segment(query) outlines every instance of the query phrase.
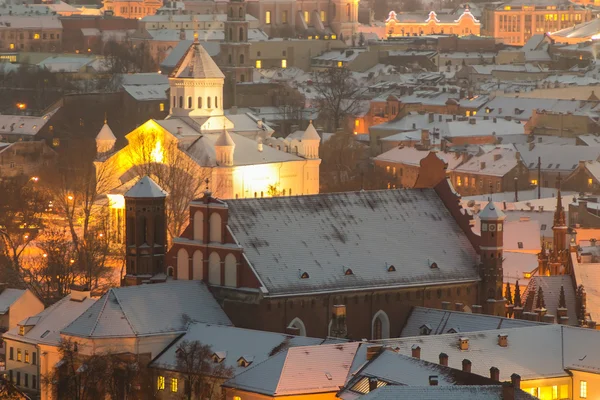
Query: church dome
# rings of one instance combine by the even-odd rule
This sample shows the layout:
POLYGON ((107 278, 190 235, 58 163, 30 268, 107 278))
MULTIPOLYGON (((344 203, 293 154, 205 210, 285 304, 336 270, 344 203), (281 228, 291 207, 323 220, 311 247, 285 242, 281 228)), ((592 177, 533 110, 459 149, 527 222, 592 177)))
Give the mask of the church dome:
POLYGON ((108 124, 105 122, 103 126, 96 137, 97 142, 98 141, 116 141, 116 138, 114 134, 108 124))
POLYGON ((321 139, 319 135, 313 125, 311 120, 308 127, 307 128, 303 134, 301 139, 302 141, 309 140, 316 140, 320 141, 321 139))
POLYGON ((212 79, 223 79, 224 75, 212 58, 197 39, 190 45, 190 46, 184 56, 176 66, 170 76, 172 78, 212 79))

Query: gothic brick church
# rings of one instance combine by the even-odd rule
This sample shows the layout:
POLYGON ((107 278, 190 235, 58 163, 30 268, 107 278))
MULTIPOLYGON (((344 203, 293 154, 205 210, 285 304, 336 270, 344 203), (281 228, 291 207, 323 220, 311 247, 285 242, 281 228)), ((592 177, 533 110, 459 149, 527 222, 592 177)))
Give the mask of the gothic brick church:
POLYGON ((332 333, 332 311, 335 305, 345 305, 348 337, 353 339, 394 337, 398 335, 412 306, 449 307, 496 315, 505 315, 502 279, 503 214, 491 201, 481 213, 482 232, 480 237, 471 231, 471 217, 459 206, 459 198, 446 179, 443 162, 433 153, 423 161, 429 171, 438 170, 438 182, 433 188, 431 176, 416 183, 417 189, 351 192, 315 195, 229 200, 217 199, 208 190, 204 196, 191 202, 188 226, 165 255, 161 252, 162 232, 157 234, 153 229, 164 229, 164 192, 156 187, 125 195, 126 209, 133 212, 142 205, 152 205, 148 224, 128 224, 128 265, 124 285, 168 279, 202 280, 208 284, 213 294, 236 326, 324 338, 332 333), (143 261, 155 257, 154 262, 143 261))

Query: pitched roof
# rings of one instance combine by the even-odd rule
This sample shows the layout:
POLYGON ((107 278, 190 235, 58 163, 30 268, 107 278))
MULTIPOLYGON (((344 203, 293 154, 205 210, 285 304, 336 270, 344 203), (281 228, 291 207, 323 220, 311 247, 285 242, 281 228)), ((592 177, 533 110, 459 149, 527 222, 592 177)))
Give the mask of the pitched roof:
POLYGON ((23 296, 27 290, 10 288, 6 288, 0 292, 0 314, 4 314, 9 311, 10 306, 22 296, 23 296))
POLYGON ((74 336, 99 338, 104 337, 131 337, 164 333, 185 332, 189 322, 195 321, 227 325, 232 324, 202 281, 190 281, 176 280, 160 283, 126 287, 112 288, 82 315, 65 328, 62 333, 74 336))
POLYGON ((212 79, 223 79, 224 75, 211 57, 200 43, 196 39, 190 46, 184 56, 176 66, 169 77, 176 78, 212 79))
POLYGON ((475 266, 478 262, 478 257, 470 242, 433 189, 413 189, 352 192, 257 199, 228 200, 229 214, 228 226, 236 239, 244 249, 244 253, 271 295, 290 293, 309 293, 354 288, 390 287, 454 281, 474 281, 479 279, 475 266), (308 275, 307 279, 300 278, 304 272, 308 275), (434 261, 439 268, 430 268, 434 261), (395 271, 388 270, 391 265, 395 266, 395 271))
MULTIPOLYGON (((427 400, 440 400, 438 399, 453 400, 473 399, 482 400, 501 400, 506 398, 503 395, 503 387, 500 385, 488 385, 486 386, 433 386, 427 387, 405 386, 387 386, 379 388, 360 398, 362 400, 391 400, 404 399, 427 400)), ((533 400, 537 398, 521 390, 516 390, 514 400, 533 400)))
POLYGON ((67 296, 51 306, 45 309, 35 316, 35 326, 22 336, 19 333, 19 327, 15 327, 4 334, 4 337, 26 342, 33 343, 58 344, 60 340, 60 331, 66 326, 76 319, 97 301, 89 297, 82 301, 71 301, 71 294, 67 296))
POLYGON ((519 144, 515 145, 516 150, 519 152, 524 163, 529 169, 536 167, 540 156, 542 163, 541 170, 570 171, 576 169, 580 161, 596 161, 600 159, 600 147, 592 146, 564 145, 558 145, 538 143, 531 146, 528 144, 519 144))
POLYGON ((336 392, 346 383, 359 347, 361 343, 355 342, 347 343, 313 346, 294 347, 278 354, 238 375, 224 383, 225 387, 237 388, 252 392, 273 396, 279 396, 331 392, 336 392))
POLYGON ((567 308, 568 324, 574 326, 578 326, 576 304, 577 304, 575 290, 573 286, 572 277, 569 275, 559 275, 555 276, 536 276, 532 277, 522 297, 523 305, 526 311, 532 311, 536 306, 537 302, 538 288, 541 287, 543 292, 543 296, 547 313, 557 317, 557 310, 559 302, 560 288, 564 287, 565 296, 567 308), (529 308, 526 304, 530 291, 533 295, 532 301, 529 308))
POLYGON ((167 193, 157 184, 148 176, 144 176, 130 189, 126 192, 124 196, 128 198, 153 198, 166 197, 167 193))
POLYGON ((96 137, 96 141, 97 140, 116 141, 116 137, 107 123, 104 123, 104 124, 96 137))
POLYGON ((221 134, 220 134, 215 142, 215 146, 235 146, 235 144, 232 139, 230 135, 227 131, 228 130, 223 130, 221 134))
POLYGON ((490 200, 483 210, 478 214, 480 220, 486 221, 487 220, 498 220, 503 219, 507 216, 497 207, 496 207, 494 203, 490 200))
POLYGON ((538 325, 543 325, 543 323, 481 314, 476 314, 459 311, 444 310, 421 307, 413 307, 405 325, 399 337, 421 336, 421 327, 427 325, 431 330, 430 335, 436 335, 449 333, 449 330, 453 329, 457 332, 472 332, 486 330, 523 327, 538 325))
POLYGON ((307 128, 304 132, 302 136, 302 140, 316 140, 320 141, 321 139, 319 135, 313 125, 312 121, 311 120, 307 128))
POLYGON ((174 342, 150 363, 151 367, 173 370, 177 370, 176 350, 182 341, 198 341, 205 345, 209 345, 214 352, 225 352, 226 356, 222 363, 227 367, 233 368, 234 376, 264 361, 278 352, 292 347, 318 345, 322 343, 323 339, 298 336, 262 331, 238 328, 231 326, 216 325, 201 323, 195 323, 190 325, 186 333, 174 342), (251 362, 250 366, 244 367, 237 362, 241 357, 251 362))

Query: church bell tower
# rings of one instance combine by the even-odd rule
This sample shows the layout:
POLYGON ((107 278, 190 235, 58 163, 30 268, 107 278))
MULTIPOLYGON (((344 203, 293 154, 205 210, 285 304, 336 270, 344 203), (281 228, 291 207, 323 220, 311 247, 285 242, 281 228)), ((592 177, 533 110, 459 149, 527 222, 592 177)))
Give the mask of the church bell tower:
POLYGON ((122 283, 123 286, 137 285, 150 280, 158 274, 165 274, 166 230, 166 219, 165 206, 167 194, 149 177, 145 176, 136 183, 130 190, 125 193, 126 241, 126 275, 122 283))
POLYGON ((494 203, 490 200, 487 205, 479 214, 481 225, 481 231, 480 254, 481 259, 480 268, 481 283, 480 290, 480 301, 486 314, 498 316, 505 316, 505 300, 503 294, 503 224, 506 217, 504 213, 495 207, 494 203))

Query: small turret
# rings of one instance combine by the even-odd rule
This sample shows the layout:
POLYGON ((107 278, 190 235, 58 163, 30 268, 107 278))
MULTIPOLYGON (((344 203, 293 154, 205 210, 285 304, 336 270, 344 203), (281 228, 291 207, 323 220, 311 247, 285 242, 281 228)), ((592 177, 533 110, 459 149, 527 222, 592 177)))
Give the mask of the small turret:
POLYGON ((224 166, 233 166, 233 157, 235 148, 235 144, 230 135, 225 129, 216 140, 215 145, 216 158, 217 164, 224 166))
POLYGON ((105 118, 103 126, 96 137, 96 143, 97 155, 99 158, 113 151, 115 146, 116 141, 116 137, 107 123, 107 119, 105 118))
POLYGON ((312 120, 311 120, 308 127, 303 134, 301 138, 302 145, 303 151, 303 155, 305 158, 312 159, 319 157, 319 146, 321 139, 319 135, 313 125, 312 120))

